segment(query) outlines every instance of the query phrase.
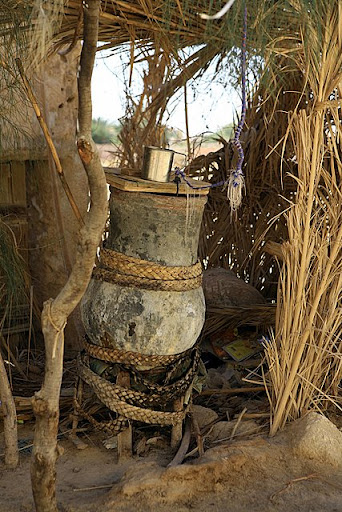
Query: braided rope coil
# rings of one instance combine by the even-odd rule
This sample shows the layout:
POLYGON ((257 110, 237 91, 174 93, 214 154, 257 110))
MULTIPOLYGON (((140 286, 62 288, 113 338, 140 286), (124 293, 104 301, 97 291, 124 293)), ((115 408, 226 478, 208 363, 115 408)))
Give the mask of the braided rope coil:
POLYGON ((124 274, 140 277, 144 277, 148 279, 171 280, 178 280, 191 279, 199 277, 202 275, 202 267, 199 262, 190 266, 167 266, 158 264, 150 261, 132 257, 115 251, 110 249, 102 249, 100 257, 102 265, 107 268, 113 269, 124 274))
POLYGON ((114 420, 102 421, 98 421, 90 414, 85 411, 76 398, 74 398, 74 408, 76 413, 81 416, 85 419, 98 430, 108 433, 112 435, 116 435, 126 429, 128 425, 128 421, 126 418, 120 417, 114 420))
MULTIPOLYGON (((89 355, 97 359, 103 360, 103 361, 121 364, 131 367, 147 366, 152 368, 168 366, 190 355, 193 350, 193 347, 184 352, 178 354, 166 355, 147 355, 129 351, 123 351, 112 348, 108 348, 96 345, 89 342, 89 338, 86 337, 82 339, 84 348, 89 355)), ((113 340, 107 334, 102 342, 113 344, 113 340)))
MULTIPOLYGON (((127 402, 142 401, 142 393, 126 388, 121 387, 110 383, 90 370, 79 357, 78 360, 78 373, 82 380, 88 384, 95 393, 99 400, 111 410, 128 419, 139 421, 150 424, 169 425, 175 425, 182 421, 187 413, 187 409, 177 412, 171 412, 155 411, 151 409, 147 409, 133 405, 127 402)), ((149 398, 146 394, 144 400, 145 404, 149 398)))
POLYGON ((100 265, 93 270, 93 278, 118 284, 124 286, 133 286, 145 289, 164 291, 185 291, 195 289, 202 286, 202 267, 199 262, 190 266, 167 266, 125 255, 110 249, 102 249, 100 257, 100 265))
MULTIPOLYGON (((167 403, 186 392, 191 385, 197 372, 200 357, 200 353, 197 346, 183 353, 170 373, 175 374, 173 370, 180 366, 185 360, 191 356, 192 360, 186 372, 182 377, 171 384, 166 384, 162 385, 154 383, 142 376, 140 372, 133 368, 129 370, 135 382, 141 384, 148 390, 149 394, 143 392, 139 392, 111 384, 118 396, 125 400, 127 400, 134 405, 138 404, 159 405, 167 403)), ((85 367, 82 356, 79 356, 78 365, 79 370, 93 373, 91 370, 85 367)), ((86 346, 91 348, 89 342, 86 346)), ((101 359, 108 362, 108 359, 101 359)))

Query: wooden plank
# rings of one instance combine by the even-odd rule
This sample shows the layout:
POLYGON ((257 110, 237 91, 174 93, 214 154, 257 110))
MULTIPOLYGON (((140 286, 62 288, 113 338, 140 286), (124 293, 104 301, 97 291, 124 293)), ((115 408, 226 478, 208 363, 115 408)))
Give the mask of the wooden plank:
POLYGON ((26 182, 25 161, 11 161, 12 183, 12 191, 13 205, 23 207, 27 207, 26 194, 26 182))
POLYGON ((14 162, 0 163, 0 207, 4 208, 11 207, 26 207, 26 193, 25 162, 18 161, 14 162))
POLYGON ((9 205, 11 200, 11 180, 10 165, 6 163, 0 163, 0 207, 5 207, 9 205))
MULTIPOLYGON (((120 190, 131 192, 133 192, 167 194, 177 194, 177 184, 171 181, 164 183, 145 180, 137 177, 122 175, 106 167, 105 171, 107 182, 110 185, 120 190)), ((208 183, 201 181, 201 182, 189 178, 189 182, 195 187, 199 187, 195 190, 193 189, 183 182, 179 186, 179 195, 194 194, 204 196, 208 194, 210 188, 199 188, 208 185, 208 183)))
MULTIPOLYGON (((118 434, 118 454, 119 462, 126 460, 131 458, 133 454, 132 439, 132 426, 130 423, 127 428, 118 434)), ((117 379, 117 385, 124 387, 130 388, 130 377, 129 373, 124 371, 120 370, 117 379)))

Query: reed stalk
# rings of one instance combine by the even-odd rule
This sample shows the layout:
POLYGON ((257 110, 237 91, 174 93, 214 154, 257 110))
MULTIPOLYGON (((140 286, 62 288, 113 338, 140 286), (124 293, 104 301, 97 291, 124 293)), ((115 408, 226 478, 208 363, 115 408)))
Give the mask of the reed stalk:
POLYGON ((264 348, 269 368, 267 378, 271 407, 271 423, 270 434, 274 435, 289 420, 298 418, 312 409, 325 409, 328 403, 334 402, 339 407, 338 384, 341 378, 341 330, 342 310, 341 306, 342 284, 342 206, 340 186, 342 175, 342 166, 340 158, 341 114, 336 98, 340 97, 335 85, 341 82, 341 32, 342 22, 337 2, 322 2, 312 20, 303 12, 302 42, 293 50, 299 66, 307 71, 307 82, 311 91, 312 100, 307 107, 292 115, 289 132, 291 136, 298 167, 297 190, 295 198, 285 216, 288 230, 288 242, 283 245, 283 263, 278 286, 278 304, 274 339, 264 348))

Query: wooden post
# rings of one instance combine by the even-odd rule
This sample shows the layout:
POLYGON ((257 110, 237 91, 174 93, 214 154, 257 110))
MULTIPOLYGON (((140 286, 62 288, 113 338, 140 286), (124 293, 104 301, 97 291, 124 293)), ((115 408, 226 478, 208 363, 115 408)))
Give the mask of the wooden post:
MULTIPOLYGON (((79 415, 77 411, 75 405, 72 418, 72 430, 68 437, 71 441, 76 447, 77 449, 82 450, 88 448, 87 444, 77 436, 77 431, 79 420, 79 415)), ((81 407, 82 402, 83 392, 83 380, 78 376, 75 385, 74 398, 81 407)))
POLYGON ((0 351, 0 399, 1 399, 4 417, 4 430, 5 452, 5 465, 9 468, 14 468, 18 466, 19 458, 17 428, 17 420, 16 409, 7 374, 2 356, 0 351))
MULTIPOLYGON (((132 427, 130 423, 127 429, 118 434, 118 454, 119 462, 126 460, 132 457, 133 452, 132 447, 132 427)), ((124 371, 120 371, 117 378, 117 385, 129 388, 130 386, 130 377, 129 373, 124 371)))
MULTIPOLYGON (((181 442, 182 438, 183 422, 181 421, 172 427, 171 438, 171 448, 174 449, 178 448, 178 447, 181 442)), ((182 411, 184 402, 184 397, 182 397, 175 400, 173 406, 175 412, 182 411)))

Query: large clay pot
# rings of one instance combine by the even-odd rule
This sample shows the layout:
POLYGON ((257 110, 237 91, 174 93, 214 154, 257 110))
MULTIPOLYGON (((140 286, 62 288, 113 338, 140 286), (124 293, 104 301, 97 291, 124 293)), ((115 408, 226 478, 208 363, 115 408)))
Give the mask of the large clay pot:
MULTIPOLYGON (((205 315, 205 303, 202 287, 186 291, 157 291, 128 286, 92 279, 82 302, 82 315, 85 328, 92 342, 101 346, 104 333, 107 332, 113 340, 114 347, 122 350, 158 355, 179 353, 194 345, 202 329, 205 315)), ((106 247, 127 255, 169 266, 188 266, 196 264, 199 234, 206 197, 182 197, 122 191, 112 188, 110 202, 110 228, 106 247)))

